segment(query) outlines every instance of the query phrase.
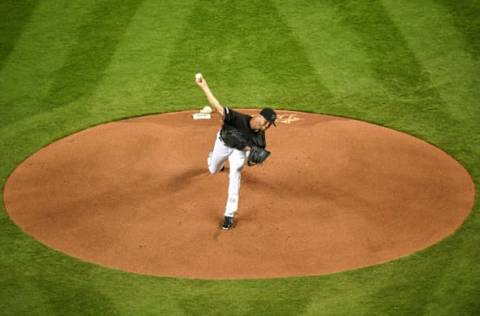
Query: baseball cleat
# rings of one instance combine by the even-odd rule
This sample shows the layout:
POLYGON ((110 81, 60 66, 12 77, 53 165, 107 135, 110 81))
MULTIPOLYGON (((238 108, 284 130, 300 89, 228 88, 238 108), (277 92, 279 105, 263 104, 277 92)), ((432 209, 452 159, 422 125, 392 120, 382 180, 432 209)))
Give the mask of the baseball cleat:
POLYGON ((224 222, 222 228, 224 230, 228 230, 233 228, 234 222, 233 217, 227 216, 224 217, 224 222))

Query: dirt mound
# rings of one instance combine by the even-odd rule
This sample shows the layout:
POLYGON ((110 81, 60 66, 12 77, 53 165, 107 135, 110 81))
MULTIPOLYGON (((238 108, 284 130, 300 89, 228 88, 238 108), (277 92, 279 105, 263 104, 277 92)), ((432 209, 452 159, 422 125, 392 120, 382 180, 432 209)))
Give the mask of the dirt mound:
POLYGON ((263 167, 246 167, 243 172, 237 226, 233 231, 220 231, 227 192, 228 171, 215 175, 208 174, 206 161, 220 123, 218 119, 193 121, 189 111, 143 117, 101 125, 64 138, 37 152, 18 167, 8 180, 4 191, 5 205, 12 220, 27 233, 49 246, 80 259, 128 271, 156 275, 201 278, 261 278, 326 274, 385 262, 429 246, 450 234, 461 225, 473 206, 475 190, 470 176, 460 164, 442 151, 421 140, 393 130, 358 121, 329 116, 285 111, 279 111, 281 122, 267 132, 267 143, 272 155, 263 167))

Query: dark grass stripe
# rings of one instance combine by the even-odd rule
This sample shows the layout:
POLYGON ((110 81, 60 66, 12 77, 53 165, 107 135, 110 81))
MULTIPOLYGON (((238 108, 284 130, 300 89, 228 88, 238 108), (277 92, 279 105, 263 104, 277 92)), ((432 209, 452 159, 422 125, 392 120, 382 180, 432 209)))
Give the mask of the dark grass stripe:
POLYGON ((106 69, 110 63, 117 46, 122 39, 125 32, 132 18, 143 0, 115 0, 113 1, 103 1, 98 3, 78 34, 77 44, 71 49, 64 66, 56 72, 54 80, 47 97, 43 101, 43 108, 51 109, 60 106, 64 106, 84 96, 91 95, 103 77, 106 69))
POLYGON ((282 21, 276 8, 268 1, 211 1, 199 0, 188 20, 182 36, 180 36, 173 54, 169 55, 169 62, 158 98, 162 100, 171 100, 173 95, 193 96, 189 101, 198 103, 205 101, 193 83, 193 74, 198 71, 203 72, 214 92, 218 94, 220 102, 258 105, 261 101, 278 106, 294 106, 300 103, 314 105, 323 104, 332 94, 322 85, 313 68, 305 56, 304 48, 294 39, 288 26, 282 21))
POLYGON ((457 29, 463 33, 466 39, 465 43, 467 51, 476 59, 480 59, 480 1, 476 0, 459 0, 455 1, 451 0, 435 0, 439 3, 446 7, 451 14, 451 17, 457 29))
POLYGON ((6 63, 6 62, 23 30, 25 25, 27 24, 31 17, 32 13, 38 4, 38 0, 22 0, 18 1, 12 0, 2 0, 0 3, 0 71, 6 63))

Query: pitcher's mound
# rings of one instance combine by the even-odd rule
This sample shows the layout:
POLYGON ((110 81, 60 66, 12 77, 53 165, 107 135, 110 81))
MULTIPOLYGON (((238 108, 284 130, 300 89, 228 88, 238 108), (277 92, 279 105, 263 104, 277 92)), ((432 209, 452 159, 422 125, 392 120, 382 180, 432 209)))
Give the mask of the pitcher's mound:
POLYGON ((363 122, 324 115, 279 111, 281 123, 267 131, 267 143, 272 155, 263 167, 247 167, 243 170, 237 225, 231 232, 220 230, 227 193, 228 171, 215 175, 208 174, 206 163, 220 120, 192 121, 192 112, 163 114, 104 124, 67 137, 44 148, 23 162, 8 179, 4 194, 7 211, 15 223, 28 233, 51 247, 84 260, 128 271, 156 275, 201 278, 262 278, 326 274, 385 262, 432 245, 458 228, 474 205, 474 186, 469 175, 462 166, 444 152, 425 142, 403 133, 363 122))

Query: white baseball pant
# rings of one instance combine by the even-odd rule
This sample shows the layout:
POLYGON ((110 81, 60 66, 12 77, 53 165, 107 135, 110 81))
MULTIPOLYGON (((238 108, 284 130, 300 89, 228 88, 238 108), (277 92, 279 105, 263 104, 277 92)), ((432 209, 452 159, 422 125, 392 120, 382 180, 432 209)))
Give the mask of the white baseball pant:
POLYGON ((241 173, 242 170, 247 157, 247 152, 243 151, 226 146, 224 142, 220 138, 220 132, 217 132, 216 139, 213 150, 209 155, 208 160, 208 168, 211 174, 214 174, 220 171, 228 158, 229 164, 229 181, 227 201, 224 215, 233 217, 238 208, 239 193, 240 189, 241 173))

